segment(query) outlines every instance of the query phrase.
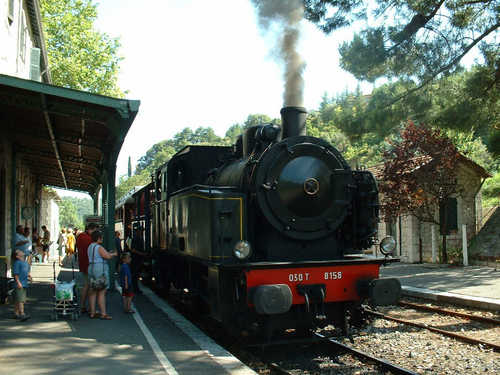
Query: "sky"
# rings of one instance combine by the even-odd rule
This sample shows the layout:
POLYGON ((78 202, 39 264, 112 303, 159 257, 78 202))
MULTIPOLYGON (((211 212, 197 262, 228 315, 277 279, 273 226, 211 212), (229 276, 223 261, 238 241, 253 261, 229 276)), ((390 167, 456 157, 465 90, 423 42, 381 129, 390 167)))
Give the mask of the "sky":
MULTIPOLYGON (((131 156, 133 168, 140 157, 157 142, 170 138, 184 128, 212 127, 218 136, 223 136, 231 125, 244 122, 249 114, 261 113, 277 119, 283 103, 283 66, 272 56, 275 51, 275 35, 265 34, 259 29, 254 8, 249 0, 101 0, 98 4, 98 18, 95 24, 96 28, 112 37, 120 37, 121 45, 119 53, 123 60, 120 67, 119 86, 127 92, 126 99, 141 100, 139 112, 124 142, 117 164, 117 178, 127 173, 128 157, 131 156)), ((352 32, 346 29, 328 37, 307 21, 302 21, 299 50, 306 65, 304 73, 304 106, 309 110, 317 109, 325 93, 331 96, 346 90, 354 90, 359 83, 364 92, 372 91, 371 85, 361 83, 339 67, 338 45, 352 39, 352 32)))

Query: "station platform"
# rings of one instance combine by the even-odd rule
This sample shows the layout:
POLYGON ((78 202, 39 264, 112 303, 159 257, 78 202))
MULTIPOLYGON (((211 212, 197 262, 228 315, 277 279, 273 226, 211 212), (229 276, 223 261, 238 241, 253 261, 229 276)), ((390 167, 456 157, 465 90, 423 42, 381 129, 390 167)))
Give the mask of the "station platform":
MULTIPOLYGON (((171 375, 210 374, 231 374, 244 375, 256 373, 219 346, 147 289, 143 287, 143 294, 134 298, 135 314, 123 314, 120 292, 107 293, 107 313, 113 316, 113 320, 90 319, 87 314, 83 315, 76 321, 63 317, 54 322, 51 318, 54 290, 49 286, 53 281, 53 264, 33 264, 32 271, 33 282, 28 291, 28 301, 24 308, 32 318, 25 322, 19 322, 13 319, 13 305, 0 305, 0 363, 1 373, 25 375, 38 374, 167 374, 171 375)), ((70 281, 73 277, 72 270, 55 268, 59 280, 70 281)))
POLYGON ((418 297, 427 299, 496 311, 500 311, 500 269, 490 267, 470 266, 465 267, 431 264, 416 264, 392 263, 380 268, 380 277, 394 277, 399 279, 402 285, 403 295, 418 297))

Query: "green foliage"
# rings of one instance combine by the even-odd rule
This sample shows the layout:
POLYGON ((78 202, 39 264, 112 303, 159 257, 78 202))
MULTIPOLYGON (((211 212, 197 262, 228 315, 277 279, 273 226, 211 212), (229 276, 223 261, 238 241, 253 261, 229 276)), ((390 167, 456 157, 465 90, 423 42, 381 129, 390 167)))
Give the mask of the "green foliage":
MULTIPOLYGON (((490 151, 500 156, 500 130, 498 126, 500 94, 500 50, 497 39, 499 27, 500 8, 495 0, 464 1, 460 0, 375 0, 303 0, 306 17, 327 33, 352 24, 361 19, 369 19, 367 23, 359 24, 362 30, 354 35, 352 40, 340 46, 341 66, 359 79, 373 82, 380 77, 400 79, 395 83, 390 83, 374 91, 371 99, 365 105, 361 114, 358 102, 355 113, 351 113, 347 105, 342 105, 346 119, 344 131, 351 140, 357 130, 362 133, 368 127, 372 129, 392 131, 402 122, 409 119, 446 128, 456 128, 462 130, 474 130, 486 143, 490 151), (465 55, 480 52, 482 58, 471 71, 461 75, 460 62, 465 55)), ((339 99, 357 101, 359 97, 355 93, 354 97, 339 99)))
POLYGON ((343 44, 340 49, 342 66, 351 72, 359 79, 372 81, 379 77, 414 77, 421 81, 425 81, 442 73, 450 72, 457 67, 462 57, 480 42, 485 50, 499 50, 494 37, 500 25, 497 20, 500 10, 495 0, 470 1, 456 0, 378 0, 374 1, 364 0, 303 0, 305 8, 305 17, 315 24, 326 33, 351 25, 361 19, 369 19, 367 23, 359 24, 362 28, 360 32, 354 35, 352 41, 343 44))
MULTIPOLYGON (((473 83, 477 78, 477 73, 483 68, 475 67, 470 70, 444 77, 418 91, 412 92, 416 85, 410 80, 400 80, 393 83, 387 83, 373 90, 372 95, 363 95, 359 89, 351 93, 342 93, 332 100, 324 99, 321 107, 322 116, 325 122, 332 121, 353 142, 358 142, 366 134, 376 134, 381 139, 397 132, 408 119, 418 123, 425 123, 445 129, 455 130, 456 134, 462 133, 470 135, 470 141, 480 138, 491 153, 497 148, 496 156, 500 155, 500 148, 494 140, 500 140, 500 131, 497 124, 500 113, 500 99, 495 101, 493 96, 489 97, 478 97, 476 92, 477 88, 473 83), (403 99, 397 99, 409 92, 403 99)), ((491 89, 492 96, 496 89, 491 89)))
POLYGON ((497 172, 493 177, 486 180, 483 186, 482 192, 483 196, 483 206, 490 207, 500 205, 500 173, 497 172))
POLYGON ((107 34, 98 32, 94 28, 94 23, 97 18, 97 7, 92 0, 41 0, 40 5, 44 32, 47 43, 48 57, 53 84, 65 87, 116 97, 123 97, 124 93, 119 89, 117 82, 119 63, 123 59, 117 55, 120 44, 118 38, 111 38, 107 34))
POLYGON ((247 129, 249 127, 259 125, 265 123, 278 123, 281 121, 276 119, 272 120, 269 116, 262 114, 249 114, 243 125, 243 129, 247 129))
POLYGON ((235 144, 239 135, 243 133, 244 128, 242 125, 238 124, 234 124, 226 131, 224 139, 224 144, 229 145, 235 144))
POLYGON ((59 223, 61 227, 69 227, 74 228, 76 227, 82 229, 84 226, 83 219, 84 215, 89 215, 93 213, 93 201, 89 198, 63 197, 59 205, 60 210, 59 213, 59 223))
POLYGON ((136 174, 142 174, 145 170, 149 175, 166 162, 177 152, 187 145, 223 145, 227 143, 227 141, 217 136, 212 128, 208 127, 199 127, 194 131, 189 128, 185 128, 180 132, 176 133, 172 139, 162 141, 154 145, 147 151, 145 155, 139 158, 136 170, 136 174))
POLYGON ((116 187, 115 196, 117 201, 124 196, 130 191, 134 188, 138 186, 142 186, 148 184, 151 180, 151 174, 147 170, 143 170, 141 173, 133 175, 129 178, 125 175, 120 177, 118 186, 116 187))
POLYGON ((199 127, 194 131, 190 128, 185 128, 181 131, 175 134, 172 139, 164 140, 154 145, 147 151, 145 155, 139 158, 136 170, 136 174, 140 174, 147 170, 149 174, 165 163, 177 152, 187 145, 231 145, 235 143, 238 136, 248 127, 264 123, 277 122, 277 120, 271 120, 271 118, 262 114, 250 114, 243 124, 233 124, 227 131, 224 138, 217 136, 211 127, 199 127))
POLYGON ((498 170, 499 166, 500 160, 495 160, 487 149, 486 145, 482 142, 481 138, 475 136, 474 131, 463 132, 455 130, 449 130, 445 132, 448 137, 451 138, 460 153, 477 163, 488 171, 493 171, 498 170))

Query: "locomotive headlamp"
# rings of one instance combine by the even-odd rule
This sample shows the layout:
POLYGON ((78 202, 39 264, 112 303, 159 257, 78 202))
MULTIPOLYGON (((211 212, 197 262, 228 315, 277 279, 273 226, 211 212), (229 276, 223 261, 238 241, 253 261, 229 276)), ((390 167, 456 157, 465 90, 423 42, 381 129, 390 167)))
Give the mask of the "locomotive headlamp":
POLYGON ((251 254, 251 246, 249 242, 242 240, 243 241, 238 241, 235 246, 233 252, 236 258, 240 259, 241 260, 248 258, 251 254))
POLYGON ((381 241, 380 246, 380 250, 383 255, 388 255, 393 252, 396 247, 396 243, 395 239, 391 236, 387 236, 381 241))

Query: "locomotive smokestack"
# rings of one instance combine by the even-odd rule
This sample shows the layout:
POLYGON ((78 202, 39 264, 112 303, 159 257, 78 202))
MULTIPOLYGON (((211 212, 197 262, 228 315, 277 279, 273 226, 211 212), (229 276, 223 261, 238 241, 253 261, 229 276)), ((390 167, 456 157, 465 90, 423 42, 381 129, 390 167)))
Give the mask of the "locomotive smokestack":
POLYGON ((306 122, 307 112, 304 107, 291 106, 287 106, 282 108, 280 112, 282 120, 282 139, 295 136, 306 136, 306 122))

